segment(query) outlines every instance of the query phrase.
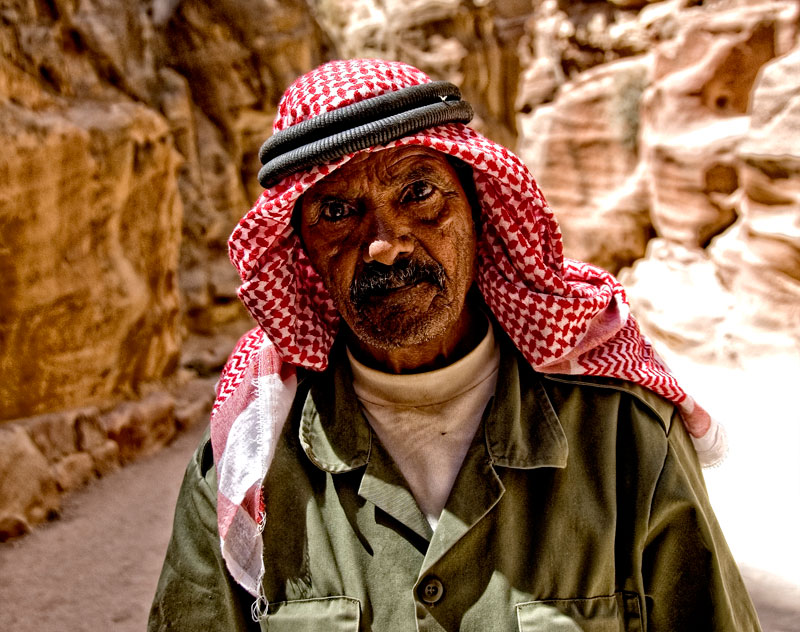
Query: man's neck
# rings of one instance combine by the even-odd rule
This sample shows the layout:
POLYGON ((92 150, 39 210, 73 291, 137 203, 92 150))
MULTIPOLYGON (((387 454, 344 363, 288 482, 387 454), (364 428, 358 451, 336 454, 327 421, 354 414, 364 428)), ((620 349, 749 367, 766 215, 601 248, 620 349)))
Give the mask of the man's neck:
POLYGON ((486 334, 486 329, 489 325, 488 320, 479 308, 466 304, 457 323, 440 338, 417 345, 392 349, 381 349, 365 343, 349 330, 347 332, 347 344, 356 359, 368 367, 390 373, 416 373, 435 370, 453 363, 465 356, 477 346, 486 334))

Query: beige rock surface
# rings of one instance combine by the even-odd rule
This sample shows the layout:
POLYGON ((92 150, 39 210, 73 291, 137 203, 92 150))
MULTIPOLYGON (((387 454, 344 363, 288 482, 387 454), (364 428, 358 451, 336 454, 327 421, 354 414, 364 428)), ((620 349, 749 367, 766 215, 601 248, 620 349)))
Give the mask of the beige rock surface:
POLYGON ((0 167, 5 186, 0 194, 0 269, 4 282, 0 326, 5 334, 0 341, 0 419, 26 416, 54 409, 97 403, 134 390, 139 382, 160 378, 174 369, 179 351, 178 331, 177 258, 181 212, 174 169, 175 155, 166 124, 157 114, 131 102, 85 102, 34 113, 10 103, 0 104, 0 135, 7 140, 0 167))
POLYGON ((166 391, 163 384, 148 384, 148 394, 138 400, 124 402, 105 412, 93 407, 58 412, 6 422, 0 428, 0 542, 27 532, 35 524, 54 517, 60 505, 60 495, 74 491, 100 476, 108 474, 128 463, 153 453, 171 441, 178 432, 197 425, 205 427, 214 397, 214 383, 219 375, 201 378, 187 371, 181 371, 170 383, 171 391, 166 391))
POLYGON ((128 462, 141 455, 146 455, 167 442, 175 434, 174 413, 175 402, 173 398, 165 392, 155 392, 137 402, 127 402, 118 407, 110 414, 103 418, 103 424, 109 437, 120 446, 120 461, 128 462))
POLYGON ((52 413, 35 417, 26 418, 21 425, 26 430, 41 454, 47 459, 49 463, 54 463, 65 456, 74 453, 78 448, 78 441, 75 421, 79 411, 71 411, 67 413, 52 413))
POLYGON ((95 473, 100 477, 104 476, 118 469, 120 465, 119 455, 120 451, 119 445, 115 441, 108 439, 102 445, 90 449, 89 452, 93 460, 95 473))
POLYGON ((764 66, 753 86, 747 129, 736 148, 736 178, 739 185, 735 198, 736 222, 704 250, 664 240, 652 241, 647 256, 624 275, 634 309, 647 331, 670 343, 672 349, 706 362, 744 367, 767 356, 788 354, 800 357, 800 176, 800 150, 796 139, 800 130, 800 47, 764 66), (675 308, 676 304, 685 306, 680 314, 675 308))
POLYGON ((784 2, 761 2, 750 6, 694 13, 682 23, 674 38, 655 48, 654 80, 642 99, 641 156, 647 167, 647 179, 651 200, 651 217, 659 235, 682 244, 703 246, 734 222, 736 215, 730 195, 740 187, 735 163, 737 146, 744 138, 749 126, 748 108, 750 92, 759 69, 770 60, 786 51, 787 38, 778 36, 797 23, 797 5, 784 2))
POLYGON ((713 242, 709 250, 710 257, 718 267, 721 279, 742 301, 742 319, 753 328, 784 333, 794 337, 796 350, 800 352, 800 146, 797 139, 800 132, 800 45, 791 52, 764 67, 753 91, 751 125, 745 140, 738 149, 739 169, 742 188, 737 208, 738 219, 732 228, 713 242))
POLYGON ((161 87, 153 102, 169 120, 177 146, 185 161, 179 173, 179 186, 185 209, 180 258, 180 281, 186 325, 190 330, 208 335, 226 323, 247 318, 234 293, 240 282, 227 257, 227 239, 236 223, 261 191, 256 179, 259 147, 269 135, 278 99, 290 82, 325 59, 325 38, 302 0, 236 2, 229 0, 212 3, 188 0, 160 3, 154 14, 159 45, 156 49, 161 87))
POLYGON ((554 101, 518 118, 520 137, 518 152, 534 174, 550 205, 556 211, 564 236, 565 249, 571 256, 593 262, 614 271, 642 256, 651 232, 648 204, 638 157, 639 105, 642 93, 649 82, 652 66, 651 56, 641 56, 605 64, 582 73, 561 88, 554 101))
POLYGON ((93 460, 90 454, 83 452, 79 452, 69 455, 54 465, 53 469, 59 488, 63 492, 69 492, 81 487, 94 478, 95 474, 95 469, 93 460))
POLYGON ((767 0, 753 3, 721 2, 707 9, 676 0, 649 4, 639 12, 582 4, 562 8, 552 2, 541 2, 527 25, 521 53, 526 66, 521 75, 518 96, 518 152, 530 166, 562 226, 567 254, 615 271, 643 256, 648 241, 655 233, 681 244, 703 246, 736 221, 735 192, 740 188, 736 150, 749 130, 749 93, 758 70, 771 59, 784 52, 797 40, 797 6, 792 3, 767 0), (590 50, 605 52, 601 59, 590 50))
POLYGON ((627 289, 634 313, 647 334, 667 344, 675 353, 689 356, 701 362, 726 365, 737 364, 739 357, 733 341, 746 342, 747 336, 736 321, 736 298, 720 281, 717 268, 702 249, 688 247, 663 239, 654 239, 649 242, 646 256, 619 275, 627 289))
POLYGON ((56 481, 50 469, 46 458, 40 453, 27 433, 20 427, 0 427, 0 509, 0 540, 4 540, 9 536, 21 535, 28 532, 33 524, 40 522, 56 514, 60 506, 60 499, 56 481))
POLYGON ((303 2, 168 2, 119 4, 103 0, 81 2, 15 3, 4 5, 0 36, 0 136, 7 142, 0 166, 5 185, 0 195, 0 270, 4 285, 0 300, 0 368, 6 378, 0 386, 0 420, 94 403, 106 405, 137 394, 143 383, 170 375, 179 365, 182 310, 184 326, 209 334, 226 322, 239 320, 243 331, 249 324, 234 295, 239 280, 228 261, 226 241, 235 223, 250 205, 256 191, 242 182, 254 180, 257 149, 268 134, 277 98, 290 81, 322 60, 322 35, 303 2))

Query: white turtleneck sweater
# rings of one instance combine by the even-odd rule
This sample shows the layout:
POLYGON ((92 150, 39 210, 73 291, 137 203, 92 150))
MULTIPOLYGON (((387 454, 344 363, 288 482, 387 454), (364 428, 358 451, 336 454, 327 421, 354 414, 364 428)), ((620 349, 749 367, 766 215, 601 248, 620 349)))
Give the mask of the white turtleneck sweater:
POLYGON ((490 324, 487 334, 475 349, 456 362, 438 370, 414 374, 390 374, 372 369, 358 362, 347 350, 354 378, 354 389, 369 423, 405 478, 421 510, 434 530, 472 440, 480 424, 484 410, 495 391, 499 361, 499 352, 490 324))

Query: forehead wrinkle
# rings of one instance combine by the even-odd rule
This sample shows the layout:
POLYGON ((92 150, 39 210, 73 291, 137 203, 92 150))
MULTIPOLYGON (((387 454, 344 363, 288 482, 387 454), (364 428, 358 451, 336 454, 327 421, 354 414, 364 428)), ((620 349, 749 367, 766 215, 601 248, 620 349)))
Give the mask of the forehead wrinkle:
POLYGON ((355 169, 347 170, 344 166, 315 184, 303 195, 315 200, 320 200, 329 197, 352 197, 357 194, 363 180, 358 173, 364 169, 353 170, 355 169), (352 174, 347 172, 352 170, 352 174))
POLYGON ((449 173, 447 160, 439 152, 416 146, 396 148, 361 154, 314 185, 305 193, 308 198, 318 200, 329 196, 354 198, 369 194, 372 185, 377 184, 387 188, 397 184, 397 178, 412 179, 430 179, 440 186, 445 187, 457 178, 454 174, 451 178, 444 177, 449 173))

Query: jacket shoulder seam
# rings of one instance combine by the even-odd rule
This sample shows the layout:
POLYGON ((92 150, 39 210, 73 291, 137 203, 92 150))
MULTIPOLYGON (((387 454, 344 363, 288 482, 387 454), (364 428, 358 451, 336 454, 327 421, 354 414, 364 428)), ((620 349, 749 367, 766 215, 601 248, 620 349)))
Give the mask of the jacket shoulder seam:
POLYGON ((620 379, 595 376, 548 374, 541 374, 546 380, 571 385, 576 385, 619 392, 629 395, 648 408, 661 424, 666 434, 669 434, 672 418, 675 410, 675 406, 657 394, 637 384, 620 379))

